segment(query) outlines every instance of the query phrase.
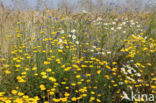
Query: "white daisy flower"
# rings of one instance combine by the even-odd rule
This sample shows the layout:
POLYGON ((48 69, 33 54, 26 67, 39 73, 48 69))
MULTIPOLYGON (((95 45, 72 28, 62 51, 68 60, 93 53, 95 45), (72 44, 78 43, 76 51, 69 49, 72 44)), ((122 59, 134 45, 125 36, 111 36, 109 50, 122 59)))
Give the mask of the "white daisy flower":
POLYGON ((63 40, 61 39, 59 39, 59 42, 63 42, 63 40))
POLYGON ((139 73, 134 74, 139 77, 141 77, 141 74, 139 73))
POLYGON ((136 81, 135 80, 127 76, 127 80, 128 79, 132 81, 136 81))
POLYGON ((132 22, 131 25, 135 25, 136 24, 132 22))
POLYGON ((83 13, 89 13, 85 10, 82 10, 83 13))
POLYGON ((102 55, 105 55, 104 51, 103 53, 102 51, 102 55))
POLYGON ((130 74, 132 74, 132 73, 131 69, 130 69, 126 71, 130 74))
POLYGON ((98 16, 97 21, 101 21, 103 19, 99 17, 98 16))
POLYGON ((92 50, 89 51, 94 52, 93 48, 92 50))
POLYGON ((140 26, 141 25, 137 25, 138 29, 140 26))
POLYGON ((95 46, 91 46, 95 49, 97 47, 95 46))
POLYGON ((61 46, 60 45, 60 49, 63 49, 65 47, 61 46))
POLYGON ((104 23, 105 26, 109 25, 107 24, 109 23, 104 23))
POLYGON ((71 35, 68 35, 68 37, 71 37, 71 35))
POLYGON ((121 27, 117 27, 118 30, 121 30, 123 28, 121 27))
POLYGON ((61 30, 60 33, 63 34, 64 32, 64 30, 61 30))
POLYGON ((70 32, 75 33, 77 31, 74 29, 70 32))
POLYGON ((76 36, 74 35, 72 35, 72 39, 75 40, 76 38, 76 36))
POLYGON ((119 82, 119 85, 123 85, 123 82, 119 82))
POLYGON ((74 42, 78 45, 79 43, 79 41, 74 42))
POLYGON ((112 27, 111 30, 114 30, 114 27, 112 27))
POLYGON ((111 54, 110 50, 109 52, 108 50, 107 54, 111 54))
POLYGON ((123 25, 127 24, 125 23, 127 22, 122 22, 123 25))
POLYGON ((115 23, 117 22, 112 22, 113 25, 117 24, 115 23))
POLYGON ((127 31, 123 31, 124 35, 126 32, 127 31))
POLYGON ((119 68, 124 72, 122 73, 127 74, 127 71, 126 73, 125 68, 119 68))

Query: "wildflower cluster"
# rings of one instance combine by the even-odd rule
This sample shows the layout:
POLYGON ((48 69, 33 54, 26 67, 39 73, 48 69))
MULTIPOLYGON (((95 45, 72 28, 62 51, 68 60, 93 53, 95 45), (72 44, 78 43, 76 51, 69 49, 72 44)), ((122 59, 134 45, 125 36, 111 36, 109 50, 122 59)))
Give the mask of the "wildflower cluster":
MULTIPOLYGON (((154 66, 154 58, 156 51, 156 41, 146 34, 147 31, 142 29, 141 24, 127 18, 123 20, 117 18, 106 22, 104 18, 100 17, 96 18, 91 16, 87 16, 83 14, 84 20, 75 19, 69 15, 62 18, 46 17, 47 22, 44 26, 38 27, 38 31, 29 27, 26 30, 22 28, 25 27, 29 24, 21 20, 16 23, 17 27, 11 34, 9 33, 7 38, 11 43, 8 51, 8 55, 5 55, 0 61, 0 102, 9 103, 37 103, 41 102, 46 103, 62 103, 66 102, 77 103, 95 103, 93 102, 102 103, 106 103, 112 101, 121 101, 123 91, 129 92, 129 88, 134 90, 136 92, 141 91, 144 93, 156 93, 156 82, 154 66), (71 22, 73 27, 71 29, 71 22)), ((140 101, 144 101, 143 97, 140 101)))

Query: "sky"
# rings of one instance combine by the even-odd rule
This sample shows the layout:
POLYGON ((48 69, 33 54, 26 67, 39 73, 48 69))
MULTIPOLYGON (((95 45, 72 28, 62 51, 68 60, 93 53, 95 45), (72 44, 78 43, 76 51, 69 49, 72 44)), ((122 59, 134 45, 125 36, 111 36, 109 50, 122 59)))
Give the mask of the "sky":
MULTIPOLYGON (((20 9, 31 8, 36 8, 37 2, 39 0, 0 0, 1 1, 2 1, 6 8, 7 6, 11 7, 9 6, 13 7, 14 6, 12 1, 17 1, 15 2, 19 4, 16 5, 16 8, 20 9), (23 3, 22 2, 22 1, 27 1, 23 3), (22 5, 19 5, 20 4, 22 5)), ((42 1, 47 1, 47 6, 51 9, 56 9, 58 7, 59 3, 60 0, 44 0, 42 1)), ((127 0, 103 0, 107 2, 109 1, 110 2, 117 3, 117 5, 120 1, 121 3, 127 0)), ((78 0, 63 0, 65 1, 69 1, 69 3, 73 3, 78 0)), ((145 4, 149 1, 147 0, 140 0, 145 4)), ((151 0, 151 3, 154 3, 152 4, 156 3, 156 0, 151 0)), ((98 0, 93 0, 95 2, 98 0)))

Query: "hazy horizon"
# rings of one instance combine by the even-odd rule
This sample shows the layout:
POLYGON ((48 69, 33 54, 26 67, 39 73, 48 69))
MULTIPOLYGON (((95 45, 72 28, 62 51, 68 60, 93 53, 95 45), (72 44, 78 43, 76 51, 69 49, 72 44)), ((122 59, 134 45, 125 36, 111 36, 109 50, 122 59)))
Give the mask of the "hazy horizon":
MULTIPOLYGON (((5 1, 1 1, 4 5, 6 7, 10 7, 14 9, 34 9, 38 8, 43 9, 44 7, 44 3, 46 4, 49 9, 55 9, 60 7, 60 5, 63 5, 61 4, 66 3, 68 6, 71 5, 76 8, 77 4, 77 2, 80 2, 80 0, 6 0, 5 1), (39 1, 41 2, 39 3, 38 1, 39 1)), ((128 8, 129 6, 131 7, 129 3, 128 5, 128 2, 132 2, 132 1, 124 0, 102 0, 103 2, 111 5, 112 6, 111 4, 120 6, 122 7, 124 3, 124 8, 125 6, 126 4, 128 8)), ((152 6, 152 4, 155 5, 156 3, 156 1, 154 0, 135 0, 136 2, 135 4, 134 0, 133 2, 135 6, 132 8, 136 8, 140 6, 140 8, 144 7, 147 3, 148 4, 152 6)), ((99 3, 97 2, 101 0, 99 0, 95 1, 97 0, 92 0, 94 4, 99 3)), ((82 9, 79 7, 77 7, 77 9, 82 9)))

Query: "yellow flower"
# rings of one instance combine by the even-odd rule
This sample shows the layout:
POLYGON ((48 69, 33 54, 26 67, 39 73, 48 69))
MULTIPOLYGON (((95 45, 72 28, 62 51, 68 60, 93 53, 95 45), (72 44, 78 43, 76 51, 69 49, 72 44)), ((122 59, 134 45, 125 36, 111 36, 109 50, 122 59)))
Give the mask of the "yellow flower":
POLYGON ((114 65, 118 63, 116 62, 111 63, 114 64, 114 65))
POLYGON ((99 97, 101 97, 101 94, 96 95, 99 97))
POLYGON ((62 65, 61 68, 65 68, 66 65, 62 65))
POLYGON ((112 86, 116 87, 119 85, 115 84, 112 86))
POLYGON ((50 50, 48 51, 51 53, 54 51, 50 50))
POLYGON ((107 65, 106 66, 107 69, 111 69, 111 67, 107 65))
POLYGON ((49 77, 49 80, 53 81, 51 82, 56 82, 56 79, 53 77, 49 77))
POLYGON ((152 79, 152 80, 156 81, 156 77, 152 79))
POLYGON ((88 95, 86 94, 81 95, 84 97, 85 97, 88 95))
POLYGON ((53 98, 53 101, 56 102, 60 102, 60 99, 53 98))
POLYGON ((151 86, 152 89, 156 89, 156 86, 152 85, 154 86, 151 86))
POLYGON ((8 70, 5 71, 6 74, 10 74, 11 72, 8 70))
POLYGON ((4 92, 0 92, 0 97, 4 95, 6 93, 4 92))
POLYGON ((19 64, 14 66, 18 67, 17 68, 22 66, 19 64))
POLYGON ((19 82, 25 82, 25 80, 21 77, 23 76, 17 76, 18 83, 19 82))
POLYGON ((93 65, 89 65, 90 68, 93 68, 93 65))
POLYGON ((62 102, 66 102, 67 100, 67 98, 61 98, 62 102))
POLYGON ((44 32, 45 31, 40 31, 40 34, 43 34, 44 32))
POLYGON ((127 85, 128 81, 128 80, 124 80, 124 81, 127 85))
POLYGON ((70 88, 68 87, 64 87, 68 90, 70 88))
POLYGON ((19 91, 18 96, 23 96, 24 95, 21 91, 20 93, 19 91))
POLYGON ((101 102, 101 100, 99 99, 95 99, 98 101, 96 102, 101 102))
POLYGON ((64 46, 68 49, 70 47, 68 46, 64 46))
POLYGON ((47 78, 47 75, 43 75, 42 78, 45 78, 43 79, 47 78))
POLYGON ((47 72, 51 72, 52 71, 51 68, 47 68, 46 70, 47 72))
POLYGON ((76 84, 74 83, 71 84, 72 86, 76 86, 76 84))
POLYGON ((116 68, 112 68, 112 71, 116 71, 118 69, 116 68))
POLYGON ((16 94, 18 92, 16 90, 12 90, 11 92, 12 94, 16 94))
POLYGON ((151 66, 151 63, 147 63, 148 66, 151 66))
POLYGON ((70 95, 70 94, 66 92, 65 91, 65 95, 64 93, 65 97, 71 96, 70 95))
POLYGON ((32 70, 37 70, 37 67, 33 67, 32 70))
POLYGON ((86 74, 87 77, 90 77, 92 75, 90 74, 86 74))
POLYGON ((62 85, 63 83, 63 85, 67 83, 65 82, 61 82, 62 85))
POLYGON ((61 53, 64 51, 61 49, 59 49, 58 52, 61 53))
POLYGON ((94 56, 93 58, 92 56, 91 60, 95 60, 94 56))
POLYGON ((40 74, 42 75, 46 75, 46 72, 41 72, 40 74))
POLYGON ((80 75, 76 75, 76 78, 80 78, 80 75))
POLYGON ((95 97, 91 97, 90 100, 91 101, 95 100, 95 97))
POLYGON ((47 89, 45 87, 43 84, 42 84, 41 83, 40 88, 42 91, 47 89))
POLYGON ((17 98, 12 102, 15 103, 23 103, 23 99, 21 98, 17 98))
POLYGON ((56 93, 52 92, 49 92, 50 95, 54 95, 56 93))
POLYGON ((56 34, 56 32, 51 32, 51 34, 56 34))
POLYGON ((45 66, 46 65, 50 64, 50 62, 46 61, 44 61, 45 66))
POLYGON ((19 22, 18 20, 17 24, 21 24, 20 20, 19 22))
POLYGON ((51 91, 55 91, 56 89, 55 88, 51 88, 51 91))
POLYGON ((38 76, 38 73, 34 73, 34 76, 38 76))
POLYGON ((15 60, 19 63, 22 61, 20 60, 15 60))
POLYGON ((156 94, 156 91, 152 90, 152 93, 156 94))
POLYGON ((95 92, 91 91, 91 94, 95 94, 95 92))
POLYGON ((29 59, 32 57, 30 56, 25 57, 28 59, 29 59))
POLYGON ((79 83, 79 85, 83 83, 81 82, 77 82, 78 85, 79 83))
POLYGON ((79 68, 79 66, 74 64, 75 65, 71 65, 75 68, 79 68))
POLYGON ((94 89, 97 89, 97 86, 94 86, 94 89))
POLYGON ((28 71, 29 69, 30 68, 25 68, 25 71, 28 71))
POLYGON ((106 80, 107 79, 110 79, 109 75, 105 75, 106 80))
POLYGON ((20 73, 23 75, 24 75, 27 73, 25 72, 20 73))
POLYGON ((137 67, 138 66, 142 65, 140 63, 136 63, 137 67))
POLYGON ((24 99, 28 99, 30 97, 26 95, 23 96, 24 99))
POLYGON ((37 97, 36 95, 34 98, 35 101, 38 101, 39 99, 38 95, 37 97))
POLYGON ((100 74, 101 72, 101 70, 99 70, 98 69, 97 74, 100 74))
POLYGON ((87 82, 88 83, 91 81, 88 79, 87 82))
POLYGON ((72 67, 67 67, 63 70, 65 71, 69 71, 71 68, 72 67))
POLYGON ((8 38, 11 38, 12 36, 13 35, 8 35, 8 38))
POLYGON ((72 97, 71 99, 72 101, 76 101, 76 97, 72 97))

